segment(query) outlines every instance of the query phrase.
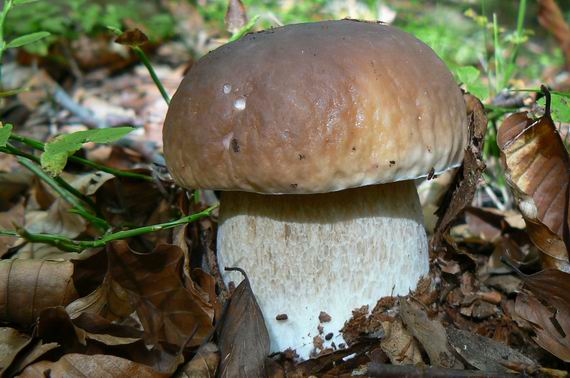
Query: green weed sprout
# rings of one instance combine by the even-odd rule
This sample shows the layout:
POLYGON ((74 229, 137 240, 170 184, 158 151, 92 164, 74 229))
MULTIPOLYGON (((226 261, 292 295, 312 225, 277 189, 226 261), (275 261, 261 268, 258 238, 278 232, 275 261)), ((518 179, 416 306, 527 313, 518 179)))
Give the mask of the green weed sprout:
POLYGON ((8 42, 5 39, 4 31, 6 18, 11 9, 15 6, 24 5, 24 4, 33 2, 39 0, 4 0, 2 12, 0 14, 0 86, 2 82, 2 60, 4 52, 8 49, 22 47, 38 41, 50 35, 50 33, 45 31, 41 31, 23 35, 16 38, 8 42))

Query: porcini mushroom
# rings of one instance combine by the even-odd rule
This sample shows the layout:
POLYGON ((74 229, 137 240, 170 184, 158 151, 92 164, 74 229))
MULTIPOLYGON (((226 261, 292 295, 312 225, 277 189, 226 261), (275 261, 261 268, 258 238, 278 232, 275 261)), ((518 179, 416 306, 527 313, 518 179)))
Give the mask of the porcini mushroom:
MULTIPOLYGON (((290 25, 248 35, 211 52, 194 64, 172 99, 164 126, 164 154, 173 179, 183 187, 222 190, 217 244, 220 268, 238 266, 246 271, 268 327, 272 352, 292 348, 304 359, 313 351, 313 338, 319 334, 319 314, 324 311, 331 319, 321 325, 322 336, 339 345, 339 331, 355 309, 367 304, 371 309, 382 296, 407 294, 429 270, 427 238, 422 223, 422 214, 413 180, 460 165, 467 142, 466 107, 461 92, 446 66, 427 45, 397 28, 382 24, 346 20, 290 25)), ((242 280, 240 274, 225 273, 225 282, 242 280)))

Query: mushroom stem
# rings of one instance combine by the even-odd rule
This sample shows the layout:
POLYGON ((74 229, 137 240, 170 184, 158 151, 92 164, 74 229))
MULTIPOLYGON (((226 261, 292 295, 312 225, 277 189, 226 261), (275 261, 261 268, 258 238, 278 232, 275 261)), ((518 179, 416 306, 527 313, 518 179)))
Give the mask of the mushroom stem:
MULTIPOLYGON (((427 238, 423 226, 421 209, 413 180, 394 183, 370 186, 322 194, 290 195, 263 195, 244 192, 223 192, 221 202, 218 237, 218 257, 221 268, 236 266, 246 271, 262 311, 270 335, 272 352, 295 349, 301 358, 306 359, 315 351, 313 338, 319 335, 319 313, 326 312, 331 320, 323 324, 322 341, 328 333, 333 333, 332 339, 325 343, 325 348, 333 341, 337 347, 343 341, 339 331, 351 316, 353 310, 367 304, 371 310, 382 296, 407 294, 429 270, 427 238)), ((238 283, 243 276, 229 271, 224 277, 225 281, 238 283)))

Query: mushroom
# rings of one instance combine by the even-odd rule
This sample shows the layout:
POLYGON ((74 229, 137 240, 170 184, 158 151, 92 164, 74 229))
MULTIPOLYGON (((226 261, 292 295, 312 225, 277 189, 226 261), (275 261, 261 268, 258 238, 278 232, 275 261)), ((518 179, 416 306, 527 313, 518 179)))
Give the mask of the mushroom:
MULTIPOLYGON (((293 348, 302 359, 314 352, 313 337, 327 335, 324 346, 342 343, 340 331, 355 309, 367 304, 371 309, 382 296, 407 294, 429 270, 428 245, 414 179, 460 165, 467 142, 466 108, 461 92, 446 66, 427 45, 397 28, 383 24, 344 20, 290 25, 248 35, 211 52, 196 62, 180 85, 169 108, 164 127, 164 154, 173 179, 184 188, 216 189, 222 191, 217 240, 218 261, 221 268, 237 266, 246 271, 268 327, 272 352, 293 348), (320 324, 318 315, 323 311, 331 317, 329 322, 320 324), (287 314, 287 320, 277 320, 278 314, 287 314)), ((224 273, 225 283, 242 280, 239 274, 224 273)))

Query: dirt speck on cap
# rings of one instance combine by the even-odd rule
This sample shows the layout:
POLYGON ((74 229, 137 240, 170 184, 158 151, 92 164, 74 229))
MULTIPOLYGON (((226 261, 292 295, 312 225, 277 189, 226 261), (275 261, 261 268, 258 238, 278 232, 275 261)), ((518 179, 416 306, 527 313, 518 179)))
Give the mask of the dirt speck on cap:
POLYGON ((321 311, 319 315, 319 321, 322 323, 327 323, 331 321, 332 320, 331 316, 327 313, 323 311, 321 311))

